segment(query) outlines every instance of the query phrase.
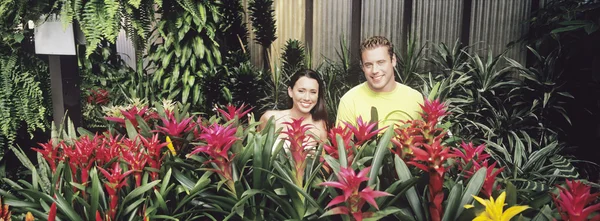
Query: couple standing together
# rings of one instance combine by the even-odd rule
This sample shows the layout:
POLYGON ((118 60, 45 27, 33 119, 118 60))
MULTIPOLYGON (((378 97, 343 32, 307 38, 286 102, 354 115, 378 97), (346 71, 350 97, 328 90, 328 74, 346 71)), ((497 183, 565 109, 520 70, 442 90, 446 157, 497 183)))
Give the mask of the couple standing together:
MULTIPOLYGON (((363 41, 360 48, 361 58, 361 66, 367 81, 356 86, 343 95, 338 106, 336 124, 339 125, 345 122, 355 125, 359 116, 365 121, 378 122, 378 127, 389 126, 401 120, 419 119, 420 106, 423 102, 423 97, 421 93, 403 84, 396 82, 394 68, 397 64, 392 43, 384 37, 374 36, 363 41)), ((302 124, 311 125, 310 132, 315 135, 311 143, 320 142, 327 140, 327 114, 324 96, 324 83, 315 71, 305 69, 297 72, 291 77, 288 87, 288 94, 292 101, 292 108, 285 110, 273 110, 267 111, 261 116, 259 129, 264 129, 270 117, 274 118, 276 129, 283 128, 286 122, 290 122, 294 119, 303 119, 302 124)), ((278 137, 283 140, 286 135, 282 132, 278 137)))

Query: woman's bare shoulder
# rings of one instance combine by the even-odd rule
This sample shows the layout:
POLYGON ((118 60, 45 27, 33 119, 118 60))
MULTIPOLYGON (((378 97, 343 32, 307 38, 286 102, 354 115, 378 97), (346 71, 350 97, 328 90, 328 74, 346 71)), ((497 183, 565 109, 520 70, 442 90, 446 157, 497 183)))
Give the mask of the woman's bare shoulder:
POLYGON ((286 110, 268 110, 261 116, 260 120, 263 121, 267 121, 272 117, 274 117, 276 121, 277 120, 281 118, 286 115, 286 110))

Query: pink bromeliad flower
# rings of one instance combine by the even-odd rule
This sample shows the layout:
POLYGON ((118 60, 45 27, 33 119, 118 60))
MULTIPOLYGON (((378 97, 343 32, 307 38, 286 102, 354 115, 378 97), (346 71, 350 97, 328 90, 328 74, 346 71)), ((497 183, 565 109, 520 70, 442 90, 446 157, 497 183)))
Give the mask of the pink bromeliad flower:
POLYGON ((357 119, 357 125, 355 128, 352 124, 345 122, 346 127, 350 129, 353 133, 355 138, 355 144, 358 146, 362 145, 362 144, 378 134, 381 130, 383 130, 388 127, 384 127, 376 130, 373 129, 377 126, 377 122, 371 123, 365 122, 363 121, 361 116, 360 115, 357 119))
POLYGON ((365 203, 367 203, 379 210, 377 203, 375 202, 375 198, 386 196, 392 196, 389 193, 381 191, 376 191, 369 187, 368 186, 359 191, 360 185, 363 182, 368 180, 367 174, 369 173, 370 167, 363 168, 357 175, 353 169, 349 167, 350 168, 340 168, 339 174, 336 174, 338 181, 329 181, 321 183, 320 185, 332 187, 340 189, 343 193, 343 194, 334 198, 326 207, 327 208, 340 204, 345 202, 345 206, 338 206, 332 209, 332 214, 342 214, 351 215, 355 220, 360 221, 364 218, 372 216, 372 212, 362 212, 362 208, 365 203))
POLYGON ((122 114, 124 118, 116 117, 104 117, 106 120, 115 122, 119 123, 123 126, 125 126, 125 121, 126 119, 130 121, 134 127, 137 127, 139 123, 138 122, 136 118, 137 115, 141 116, 145 121, 146 121, 150 119, 157 118, 156 113, 152 113, 148 111, 148 107, 144 107, 140 109, 139 109, 135 106, 132 107, 126 110, 121 110, 121 114, 122 114))
POLYGON ((467 164, 473 160, 475 160, 474 162, 481 164, 487 159, 491 156, 490 155, 483 152, 485 148, 485 147, 484 143, 476 147, 474 147, 473 143, 469 142, 468 144, 464 142, 462 142, 461 146, 464 151, 464 154, 459 148, 455 148, 453 152, 458 158, 462 159, 464 165, 460 164, 459 163, 459 167, 462 171, 463 166, 467 164))
POLYGON ((421 145, 425 141, 424 138, 422 128, 423 121, 411 121, 407 122, 405 127, 399 127, 394 129, 396 136, 391 140, 395 147, 391 149, 391 151, 406 161, 410 160, 413 156, 412 149, 421 145))
POLYGON ((436 99, 436 100, 431 101, 427 99, 424 99, 424 104, 420 105, 423 111, 421 115, 424 121, 431 125, 436 125, 441 117, 445 116, 449 113, 445 111, 447 108, 445 104, 436 99))
POLYGON ((600 197, 600 193, 590 194, 591 187, 585 184, 580 181, 566 180, 566 184, 567 188, 557 186, 559 189, 559 194, 557 195, 552 194, 553 200, 563 220, 575 221, 592 220, 600 220, 600 214, 595 215, 594 217, 588 218, 589 215, 596 211, 600 211, 600 203, 592 205, 588 205, 600 197))
POLYGON ((313 136, 306 133, 311 127, 310 125, 306 124, 302 125, 303 118, 298 119, 294 119, 290 122, 286 122, 282 124, 287 125, 287 129, 283 133, 287 135, 285 139, 290 143, 289 147, 289 151, 292 156, 295 168, 296 180, 296 184, 301 186, 304 175, 304 171, 306 166, 306 160, 310 150, 307 146, 313 136))
POLYGON ((182 119, 179 123, 172 111, 165 111, 166 117, 164 118, 160 118, 164 127, 160 126, 156 126, 160 131, 169 136, 176 137, 182 137, 182 133, 191 131, 194 127, 195 125, 193 124, 192 117, 182 119))
POLYGON ((353 135, 352 131, 347 128, 347 126, 341 127, 343 126, 336 126, 338 127, 331 128, 328 133, 329 143, 325 143, 323 147, 324 151, 329 155, 336 159, 339 159, 339 148, 338 150, 339 145, 343 145, 347 152, 346 154, 348 158, 353 155, 352 149, 350 144, 353 135), (343 143, 342 144, 338 144, 337 137, 339 134, 342 139, 343 143))
POLYGON ((236 118, 240 119, 250 112, 253 108, 246 109, 248 105, 243 104, 238 108, 230 104, 226 106, 227 111, 223 110, 224 109, 217 108, 217 111, 228 121, 229 121, 236 118))
POLYGON ((231 147, 238 139, 235 135, 237 129, 230 126, 222 126, 215 123, 208 127, 201 126, 202 131, 199 135, 200 139, 206 141, 205 145, 196 146, 192 152, 188 156, 196 154, 201 152, 207 154, 211 159, 205 163, 214 162, 218 168, 214 170, 227 180, 232 180, 231 161, 232 156, 229 156, 229 150, 231 147))

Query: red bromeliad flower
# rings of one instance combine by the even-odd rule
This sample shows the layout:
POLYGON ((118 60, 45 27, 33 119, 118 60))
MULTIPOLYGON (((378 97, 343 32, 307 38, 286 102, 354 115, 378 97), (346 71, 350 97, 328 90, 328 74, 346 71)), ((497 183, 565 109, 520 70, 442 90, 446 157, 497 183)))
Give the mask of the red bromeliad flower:
POLYGON ((285 139, 290 142, 289 150, 292 156, 294 162, 296 175, 296 184, 302 187, 304 172, 306 165, 306 159, 311 150, 306 147, 312 137, 312 135, 305 133, 312 127, 307 124, 302 124, 304 118, 299 119, 294 119, 290 122, 284 122, 283 124, 287 125, 287 129, 283 133, 287 135, 285 139))
POLYGON ((103 105, 108 103, 109 101, 109 93, 107 90, 101 89, 96 90, 92 89, 90 90, 90 94, 87 99, 88 103, 93 104, 103 105))
POLYGON ((138 188, 141 184, 142 172, 149 158, 148 154, 144 150, 143 146, 141 146, 138 142, 128 139, 124 139, 123 144, 122 159, 129 164, 129 170, 133 172, 135 178, 136 186, 138 188))
POLYGON ((231 147, 238 139, 235 135, 237 129, 230 126, 225 126, 225 127, 215 123, 208 127, 201 126, 202 132, 199 136, 199 138, 205 141, 207 145, 202 145, 196 146, 194 150, 187 156, 192 155, 202 152, 209 155, 211 159, 205 163, 213 162, 219 167, 215 171, 227 180, 232 180, 231 161, 229 154, 229 150, 231 147))
POLYGON ((102 139, 102 145, 96 149, 96 161, 98 165, 103 165, 107 163, 116 158, 121 156, 122 148, 122 144, 124 137, 123 135, 119 136, 119 135, 114 136, 109 133, 102 139))
POLYGON ((345 122, 346 127, 350 129, 353 133, 355 138, 355 144, 358 146, 362 145, 362 144, 370 139, 376 135, 382 130, 383 130, 388 127, 384 127, 376 130, 372 130, 377 126, 377 123, 371 123, 363 122, 362 118, 360 115, 357 119, 357 125, 355 128, 352 124, 345 122))
POLYGON ((347 152, 345 153, 350 160, 350 156, 353 156, 352 147, 350 144, 353 134, 351 130, 349 130, 347 126, 344 127, 338 126, 329 130, 328 135, 330 143, 325 143, 323 148, 327 154, 335 158, 335 159, 339 159, 339 148, 338 150, 339 145, 344 145, 347 152), (341 137, 343 142, 342 144, 338 144, 337 135, 341 137))
POLYGON ((421 145, 424 141, 423 133, 422 128, 423 121, 409 121, 402 127, 398 127, 394 129, 396 134, 395 138, 391 140, 395 147, 391 151, 406 161, 410 160, 413 156, 412 149, 416 147, 421 145))
POLYGON ((56 202, 53 202, 51 205, 48 215, 48 216, 47 220, 50 221, 55 221, 56 218, 57 208, 56 202))
POLYGON ((487 198, 491 197, 492 192, 494 189, 494 184, 497 176, 502 172, 504 168, 495 169, 497 162, 495 162, 491 165, 488 166, 488 160, 491 155, 484 153, 485 146, 486 145, 482 144, 476 147, 470 142, 468 144, 463 142, 461 146, 465 153, 458 148, 453 148, 453 154, 462 160, 458 165, 460 170, 464 170, 466 166, 471 162, 471 167, 466 171, 464 171, 465 178, 469 178, 482 167, 487 167, 486 176, 481 191, 487 198))
POLYGON ((150 119, 157 118, 156 113, 152 113, 148 111, 148 107, 144 107, 140 109, 139 109, 135 106, 132 107, 126 110, 121 110, 121 114, 122 114, 124 118, 116 117, 105 117, 106 120, 120 123, 123 126, 125 126, 125 121, 126 119, 130 121, 134 127, 138 127, 138 123, 136 117, 138 115, 142 117, 146 121, 150 119))
MULTIPOLYGON (((352 131, 347 128, 347 126, 341 127, 343 126, 336 126, 338 127, 331 128, 328 133, 329 142, 324 143, 323 148, 326 154, 334 158, 339 160, 339 145, 343 145, 343 146, 346 151, 347 162, 352 162, 354 158, 354 150, 350 144, 353 136, 352 131), (340 135, 343 143, 339 144, 337 140, 337 135, 340 135)), ((331 167, 325 160, 323 156, 320 158, 320 162, 324 162, 323 166, 326 171, 330 171, 331 167)))
POLYGON ((427 99, 424 99, 424 104, 420 105, 423 111, 421 114, 422 118, 426 122, 431 125, 436 125, 441 117, 445 116, 449 113, 446 112, 446 108, 447 108, 445 104, 436 99, 436 100, 431 101, 427 99))
POLYGON ((476 147, 474 147, 473 143, 469 142, 467 145, 465 142, 462 142, 461 146, 464 151, 464 154, 460 149, 456 148, 454 149, 453 153, 463 161, 463 164, 459 164, 459 168, 462 170, 463 166, 464 166, 473 160, 474 160, 474 164, 475 163, 483 164, 484 161, 490 157, 490 155, 483 152, 485 148, 485 147, 484 143, 476 147))
MULTIPOLYGON (((149 166, 152 168, 159 170, 162 164, 162 161, 164 157, 162 153, 162 148, 167 146, 167 142, 162 143, 158 138, 158 134, 154 134, 151 138, 146 138, 140 135, 140 139, 147 152, 148 158, 146 159, 149 166)), ((150 175, 153 180, 156 180, 158 177, 158 173, 151 170, 150 175)))
POLYGON ((441 137, 437 137, 431 145, 427 144, 423 144, 422 146, 424 150, 418 147, 413 147, 411 148, 414 154, 414 158, 408 163, 417 167, 428 173, 429 173, 429 183, 428 188, 430 193, 429 198, 430 203, 429 208, 432 220, 436 221, 441 220, 442 211, 442 203, 444 196, 443 188, 444 174, 447 168, 443 165, 448 159, 454 157, 454 155, 450 153, 450 148, 440 145, 441 137))
POLYGON ((411 148, 414 154, 414 158, 408 163, 417 167, 421 169, 426 172, 435 172, 442 176, 445 173, 447 168, 443 165, 448 159, 456 156, 450 152, 450 148, 441 145, 441 139, 436 139, 431 145, 427 144, 422 145, 423 149, 416 147, 411 148))
POLYGON ((95 165, 97 154, 97 149, 102 147, 103 140, 103 136, 95 135, 92 139, 88 136, 83 136, 76 140, 73 147, 63 146, 63 150, 65 155, 68 159, 69 165, 74 178, 80 177, 80 183, 84 185, 87 183, 89 176, 88 174, 91 167, 95 165), (76 177, 76 173, 79 168, 80 175, 76 177))
POLYGON ((106 190, 109 195, 110 201, 109 214, 110 220, 114 220, 116 214, 116 210, 118 206, 118 192, 122 187, 127 185, 126 178, 134 171, 130 170, 123 173, 121 168, 118 163, 113 163, 113 168, 108 171, 100 167, 97 167, 102 174, 104 175, 107 180, 105 183, 106 190))
POLYGON ((43 158, 47 161, 52 171, 52 173, 56 172, 56 167, 59 162, 63 160, 64 160, 64 156, 58 152, 62 152, 60 146, 60 145, 64 145, 64 143, 54 146, 52 140, 51 140, 46 143, 37 143, 42 147, 40 148, 30 148, 33 150, 41 154, 43 158))
MULTIPOLYGON (((488 197, 492 197, 492 192, 494 189, 494 184, 497 176, 503 171, 504 167, 502 167, 498 169, 495 168, 497 164, 497 162, 495 162, 489 166, 487 165, 488 163, 486 160, 482 166, 487 168, 486 172, 486 176, 482 187, 481 192, 488 197)), ((474 170, 476 168, 475 172, 479 169, 478 166, 473 165, 474 170)), ((497 186, 496 189, 500 189, 500 186, 497 186)))
POLYGON ((559 194, 557 195, 552 194, 553 200, 563 220, 575 221, 592 220, 600 220, 600 214, 598 214, 593 217, 588 219, 589 215, 596 211, 600 211, 600 203, 586 206, 600 197, 600 193, 590 194, 591 187, 579 181, 570 180, 566 180, 566 184, 567 188, 557 186, 559 189, 559 194))
POLYGON ((225 121, 229 121, 236 118, 240 119, 251 111, 254 108, 245 109, 248 107, 244 104, 243 104, 238 108, 230 104, 226 106, 227 110, 228 111, 222 110, 224 109, 217 108, 218 112, 227 120, 225 121))
POLYGON ((337 176, 339 182, 331 181, 324 182, 319 185, 334 187, 342 190, 343 194, 334 198, 326 207, 327 208, 345 202, 347 206, 338 206, 332 209, 333 214, 344 214, 351 215, 355 220, 360 221, 364 218, 370 217, 373 213, 363 213, 361 210, 366 201, 368 203, 377 209, 379 209, 375 201, 375 198, 386 196, 392 196, 389 193, 381 191, 376 191, 370 188, 372 187, 367 187, 359 191, 360 184, 368 179, 367 175, 370 171, 370 167, 367 167, 361 170, 357 175, 352 168, 348 167, 349 168, 341 168, 337 176))
POLYGON ((166 118, 161 118, 162 124, 163 122, 164 127, 159 126, 155 126, 161 131, 167 135, 169 136, 176 137, 182 137, 182 133, 185 132, 191 131, 194 127, 196 125, 189 123, 192 121, 192 117, 182 119, 178 124, 177 120, 172 111, 166 111, 165 114, 166 114, 166 118))

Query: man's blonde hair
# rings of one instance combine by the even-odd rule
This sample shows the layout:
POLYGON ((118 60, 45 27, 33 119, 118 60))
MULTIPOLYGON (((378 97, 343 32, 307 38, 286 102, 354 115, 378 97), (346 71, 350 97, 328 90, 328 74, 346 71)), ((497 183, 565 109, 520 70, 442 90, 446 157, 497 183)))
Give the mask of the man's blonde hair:
POLYGON ((379 47, 387 47, 390 58, 392 58, 394 54, 393 49, 393 44, 386 38, 382 36, 374 36, 364 40, 361 44, 360 50, 361 54, 366 50, 373 49, 379 47))

